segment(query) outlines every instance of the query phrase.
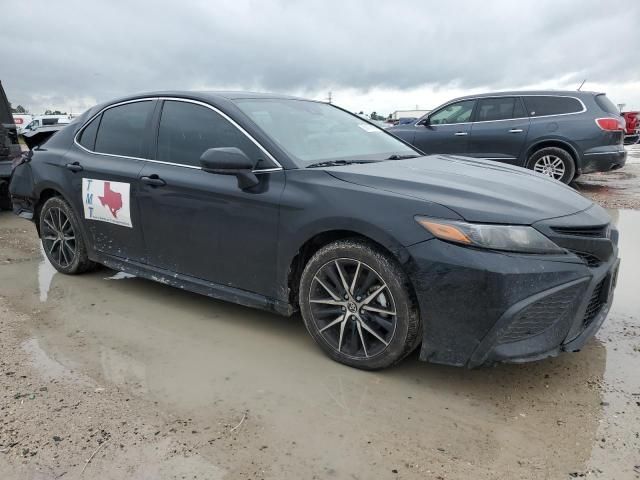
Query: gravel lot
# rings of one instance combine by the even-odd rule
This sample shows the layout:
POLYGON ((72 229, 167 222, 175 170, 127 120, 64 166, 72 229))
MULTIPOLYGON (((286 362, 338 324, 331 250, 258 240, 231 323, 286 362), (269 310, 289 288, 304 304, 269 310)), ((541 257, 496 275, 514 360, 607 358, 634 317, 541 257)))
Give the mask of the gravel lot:
MULTIPOLYGON (((640 278, 640 212, 623 209, 611 212, 621 231, 622 265, 613 309, 604 327, 582 352, 527 365, 504 365, 470 371, 421 363, 412 357, 395 369, 369 374, 330 362, 311 342, 299 317, 288 319, 202 297, 145 280, 130 278, 105 269, 75 278, 56 274, 42 256, 33 225, 6 212, 0 216, 0 479, 94 478, 117 479, 199 478, 204 479, 563 479, 567 478, 640 479, 640 312, 637 289, 640 278)), ((640 163, 631 163, 618 172, 581 177, 576 188, 607 206, 640 209, 640 163)))

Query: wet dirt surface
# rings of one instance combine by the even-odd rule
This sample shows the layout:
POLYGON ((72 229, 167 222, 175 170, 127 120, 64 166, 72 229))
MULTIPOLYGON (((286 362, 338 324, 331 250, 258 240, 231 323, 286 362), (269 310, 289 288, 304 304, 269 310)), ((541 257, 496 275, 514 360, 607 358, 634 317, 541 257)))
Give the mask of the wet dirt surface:
POLYGON ((573 478, 640 479, 640 219, 640 211, 611 211, 620 228, 622 265, 613 308, 602 330, 581 352, 526 365, 501 365, 472 371, 421 363, 414 356, 394 369, 369 374, 331 362, 314 346, 299 317, 287 318, 217 301, 105 269, 75 277, 56 274, 42 256, 33 225, 8 213, 0 213, 0 478, 54 479, 58 478, 341 479, 558 479, 573 478))
POLYGON ((574 188, 584 195, 608 208, 633 209, 640 210, 640 145, 627 146, 627 163, 622 169, 610 172, 581 175, 573 184, 574 188))

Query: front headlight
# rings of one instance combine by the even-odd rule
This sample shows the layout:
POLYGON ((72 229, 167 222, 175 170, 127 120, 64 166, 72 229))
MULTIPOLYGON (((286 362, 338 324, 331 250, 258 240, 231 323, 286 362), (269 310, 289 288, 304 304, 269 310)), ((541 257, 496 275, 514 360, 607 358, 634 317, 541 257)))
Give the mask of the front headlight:
POLYGON ((458 221, 438 219, 416 216, 415 218, 418 223, 439 239, 465 245, 489 249, 507 251, 529 253, 562 253, 565 251, 541 233, 529 226, 507 225, 474 224, 458 221))

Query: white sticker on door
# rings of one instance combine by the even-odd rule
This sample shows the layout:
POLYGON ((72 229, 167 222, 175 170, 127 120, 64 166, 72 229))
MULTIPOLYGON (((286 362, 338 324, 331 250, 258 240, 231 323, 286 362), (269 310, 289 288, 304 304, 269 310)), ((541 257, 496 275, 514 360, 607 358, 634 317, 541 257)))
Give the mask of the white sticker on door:
POLYGON ((84 215, 86 219, 106 222, 127 227, 132 227, 130 212, 130 183, 115 182, 83 178, 82 185, 82 194, 84 210, 84 215))

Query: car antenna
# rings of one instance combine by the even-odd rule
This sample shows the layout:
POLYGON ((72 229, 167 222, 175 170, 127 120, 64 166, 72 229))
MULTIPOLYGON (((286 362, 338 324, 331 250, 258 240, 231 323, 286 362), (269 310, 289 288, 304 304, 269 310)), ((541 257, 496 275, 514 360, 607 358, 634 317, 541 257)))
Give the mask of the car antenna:
POLYGON ((577 89, 577 91, 580 91, 584 84, 585 84, 586 80, 585 78, 577 89))

